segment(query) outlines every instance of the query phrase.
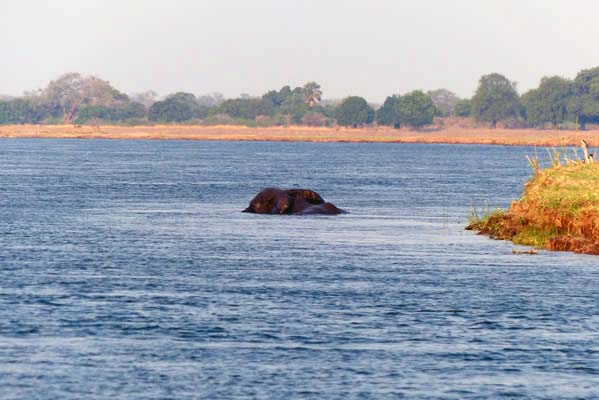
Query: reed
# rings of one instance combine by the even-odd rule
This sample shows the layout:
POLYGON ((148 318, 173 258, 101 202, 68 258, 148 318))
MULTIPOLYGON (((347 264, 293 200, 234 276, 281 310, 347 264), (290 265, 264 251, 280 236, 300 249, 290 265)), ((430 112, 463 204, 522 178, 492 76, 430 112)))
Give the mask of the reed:
POLYGON ((590 254, 599 254, 599 163, 591 163, 587 157, 582 159, 576 154, 570 159, 567 149, 561 150, 553 149, 548 152, 551 166, 545 169, 539 167, 538 157, 529 157, 528 159, 534 174, 530 181, 525 184, 524 194, 519 200, 512 203, 509 210, 494 212, 481 218, 476 214, 467 228, 481 232, 494 238, 512 240, 514 243, 552 250, 572 251, 590 254))

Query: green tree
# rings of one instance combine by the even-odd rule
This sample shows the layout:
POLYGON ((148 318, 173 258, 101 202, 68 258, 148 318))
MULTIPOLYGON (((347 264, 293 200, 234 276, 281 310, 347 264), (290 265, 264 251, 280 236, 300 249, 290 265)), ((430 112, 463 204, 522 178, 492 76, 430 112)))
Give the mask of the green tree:
POLYGON ((554 128, 568 117, 568 105, 573 95, 574 91, 573 82, 558 76, 542 78, 541 82, 538 88, 529 91, 522 96, 521 101, 524 107, 527 121, 530 125, 537 126, 547 123, 551 123, 554 128))
POLYGON ((400 98, 398 106, 398 112, 400 120, 404 124, 414 128, 418 128, 432 123, 437 110, 433 103, 432 98, 421 91, 417 90, 404 95, 400 98))
POLYGON ((587 123, 599 123, 599 67, 583 70, 578 73, 574 81, 574 90, 575 94, 570 100, 568 104, 568 109, 573 116, 584 130, 587 123))
POLYGON ((279 91, 273 90, 266 93, 262 96, 263 99, 272 103, 274 107, 279 107, 290 97, 292 92, 290 86, 284 86, 279 91))
POLYGON ((269 102, 273 104, 273 106, 280 106, 281 102, 283 101, 279 99, 278 92, 275 90, 270 90, 262 96, 262 99, 269 102))
POLYGON ((368 104, 364 98, 356 96, 350 96, 343 100, 336 110, 336 120, 339 125, 356 127, 363 124, 368 124, 374 121, 374 110, 368 104))
POLYGON ((398 111, 398 106, 400 99, 400 95, 393 95, 387 97, 383 105, 377 110, 376 115, 376 120, 377 124, 387 126, 391 126, 395 128, 399 128, 401 122, 398 111))
POLYGON ((84 124, 89 121, 95 119, 99 119, 108 122, 121 122, 133 119, 140 119, 145 117, 146 113, 146 108, 142 103, 134 102, 128 102, 126 103, 113 106, 94 105, 82 107, 74 123, 79 124, 84 124))
POLYGON ((149 108, 148 116, 151 121, 168 122, 181 122, 189 120, 193 118, 193 113, 191 107, 185 103, 166 99, 166 100, 156 102, 149 108))
POLYGON ((278 98, 278 104, 276 105, 281 105, 292 96, 292 91, 289 85, 286 85, 281 88, 277 94, 278 98))
POLYGON ((194 118, 204 118, 208 113, 208 107, 199 105, 194 95, 190 93, 178 92, 167 97, 165 100, 154 103, 150 108, 148 112, 149 119, 153 121, 168 122, 181 122, 190 120, 194 118))
POLYGON ((247 98, 245 99, 239 98, 237 99, 229 99, 224 101, 217 109, 218 112, 226 114, 234 118, 238 118, 252 120, 259 116, 272 116, 274 113, 274 105, 269 101, 262 98, 247 98))
POLYGON ((541 96, 538 89, 531 89, 523 94, 521 97, 521 103, 524 108, 525 118, 527 122, 530 126, 541 126, 545 123, 550 119, 545 113, 546 109, 544 106, 543 98, 541 96))
POLYGON ((285 115, 289 115, 294 123, 298 124, 302 123, 302 117, 310 111, 310 107, 306 102, 306 98, 303 89, 299 87, 297 87, 287 94, 285 94, 285 98, 278 110, 278 112, 285 115))
POLYGON ((0 124, 20 124, 37 122, 35 116, 35 111, 29 102, 22 99, 15 99, 13 100, 0 102, 0 124))
POLYGON ((335 119, 336 117, 336 109, 338 105, 339 104, 329 103, 320 103, 316 108, 317 111, 321 113, 326 117, 330 119, 335 119))
POLYGON ((322 92, 321 87, 318 83, 314 82, 308 82, 302 87, 305 101, 307 105, 311 108, 317 105, 321 100, 322 96, 322 92))
POLYGON ((469 117, 471 114, 471 100, 469 99, 461 99, 456 102, 454 110, 454 115, 458 116, 459 117, 469 117))
POLYGON ((493 73, 481 77, 477 91, 471 101, 471 111, 474 118, 478 121, 490 122, 494 129, 499 121, 512 118, 516 118, 520 115, 521 107, 515 84, 502 75, 497 73, 493 73))
POLYGON ((39 123, 51 115, 52 110, 34 99, 25 97, 26 98, 17 98, 7 101, 0 101, 0 124, 34 124, 39 123))
POLYGON ((319 85, 315 82, 308 82, 302 87, 297 87, 292 90, 289 85, 282 87, 279 91, 273 90, 266 93, 262 96, 262 100, 273 107, 270 115, 278 115, 278 119, 287 119, 297 124, 301 124, 305 115, 311 111, 322 112, 318 103, 321 101, 322 92, 319 85))

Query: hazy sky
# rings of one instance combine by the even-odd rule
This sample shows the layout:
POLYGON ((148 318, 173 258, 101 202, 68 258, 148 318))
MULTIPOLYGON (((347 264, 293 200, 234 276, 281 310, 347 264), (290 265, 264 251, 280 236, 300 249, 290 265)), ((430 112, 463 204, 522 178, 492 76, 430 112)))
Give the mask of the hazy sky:
POLYGON ((286 84, 299 85, 313 79, 322 85, 325 97, 334 98, 357 94, 379 103, 389 94, 421 89, 447 88, 462 96, 471 96, 482 73, 499 72, 518 83, 520 91, 536 86, 542 76, 555 74, 572 77, 581 69, 599 65, 599 1, 587 0, 294 0, 0 0, 0 93, 13 95, 41 87, 64 72, 74 71, 97 75, 127 93, 154 89, 162 95, 181 90, 201 94, 219 90, 230 98, 244 92, 257 95, 286 84))

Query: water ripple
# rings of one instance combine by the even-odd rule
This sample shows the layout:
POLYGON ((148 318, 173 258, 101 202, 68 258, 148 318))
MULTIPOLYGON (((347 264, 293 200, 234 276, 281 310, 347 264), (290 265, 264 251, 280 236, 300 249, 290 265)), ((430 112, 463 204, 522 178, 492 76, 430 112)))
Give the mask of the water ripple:
POLYGON ((273 143, 248 143, 5 139, 0 150, 0 381, 1 399, 160 399, 164 398, 387 399, 586 399, 599 398, 599 270, 596 258, 574 254, 541 252, 535 257, 513 256, 510 243, 492 241, 463 230, 472 203, 480 208, 510 205, 530 173, 524 157, 534 149, 482 146, 273 143), (310 187, 352 213, 335 218, 258 216, 239 213, 258 190, 269 185, 310 187))

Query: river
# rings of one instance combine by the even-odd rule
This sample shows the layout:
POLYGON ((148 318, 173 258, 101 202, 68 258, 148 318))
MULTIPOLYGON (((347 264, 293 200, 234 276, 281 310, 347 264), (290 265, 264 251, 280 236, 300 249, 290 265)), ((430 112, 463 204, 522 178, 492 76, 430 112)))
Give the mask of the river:
POLYGON ((535 149, 523 147, 456 145, 17 139, 0 140, 0 392, 1 399, 235 399, 258 398, 289 399, 584 399, 599 398, 599 257, 540 251, 538 255, 512 255, 513 245, 463 231, 473 206, 480 212, 506 206, 519 197, 531 171, 524 157, 535 149), (265 186, 310 188, 349 213, 338 216, 269 216, 240 213, 254 195, 265 186))

